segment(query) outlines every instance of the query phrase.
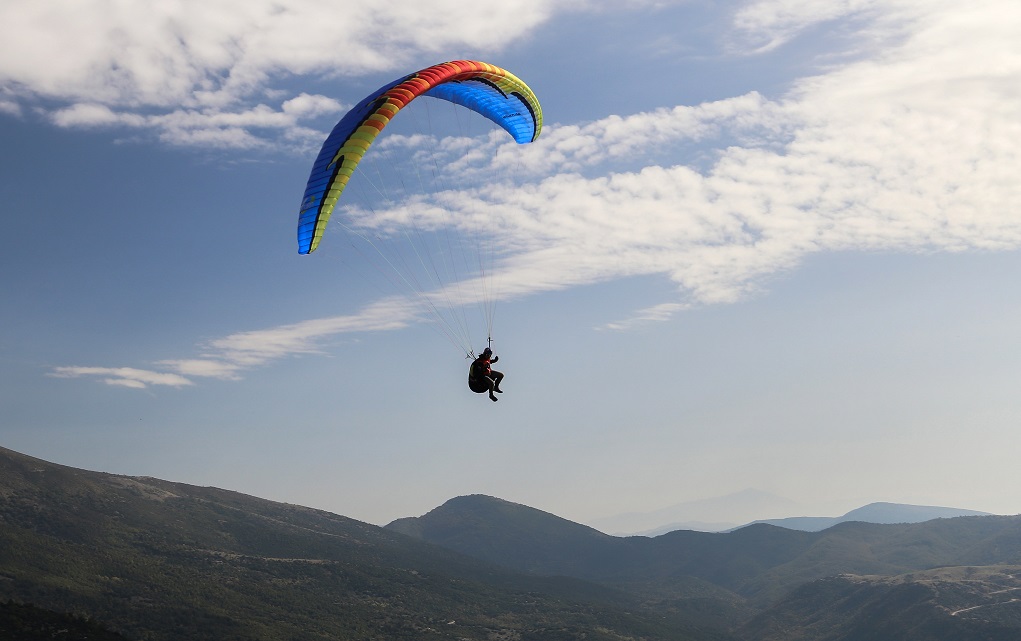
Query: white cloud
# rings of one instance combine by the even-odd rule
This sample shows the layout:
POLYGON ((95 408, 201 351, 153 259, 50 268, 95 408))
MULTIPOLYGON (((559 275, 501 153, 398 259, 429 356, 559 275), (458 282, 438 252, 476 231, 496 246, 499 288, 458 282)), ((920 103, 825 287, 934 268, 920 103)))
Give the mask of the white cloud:
POLYGON ((55 368, 49 375, 62 378, 99 377, 105 384, 138 389, 142 389, 154 385, 176 387, 188 386, 194 384, 190 380, 177 374, 151 371, 127 367, 94 367, 64 366, 55 368))
MULTIPOLYGON (((738 9, 735 15, 734 25, 738 32, 743 34, 756 52, 768 51, 781 46, 801 32, 817 24, 868 12, 872 13, 871 17, 874 21, 881 16, 881 12, 876 11, 879 7, 877 0, 758 0, 738 9)), ((888 3, 885 8, 888 12, 894 3, 888 3)))
POLYGON ((52 121, 60 127, 94 127, 120 125, 135 127, 142 126, 147 122, 144 117, 134 114, 116 112, 105 105, 94 103, 79 103, 55 112, 51 116, 52 121))
POLYGON ((626 319, 609 323, 598 329, 619 330, 628 330, 649 322, 661 322, 669 319, 679 312, 687 308, 687 306, 677 303, 664 303, 637 311, 630 317, 626 319))
POLYGON ((238 373, 241 368, 239 365, 221 360, 201 359, 183 359, 159 361, 157 365, 168 368, 184 376, 214 378, 224 380, 238 380, 240 377, 238 373))
POLYGON ((490 144, 499 148, 488 154, 494 158, 493 167, 501 171, 526 170, 539 175, 578 170, 609 160, 640 158, 649 153, 661 153, 673 143, 680 141, 691 144, 718 136, 724 128, 732 136, 744 135, 748 128, 754 128, 759 144, 768 142, 770 129, 778 136, 783 123, 773 114, 776 106, 754 91, 743 96, 692 106, 680 106, 627 116, 611 116, 591 123, 546 128, 537 142, 517 149, 507 145, 503 137, 491 137, 490 144))
POLYGON ((98 377, 106 384, 140 389, 155 386, 183 387, 194 384, 190 378, 200 377, 224 380, 240 380, 242 371, 288 356, 322 352, 322 341, 337 335, 347 333, 395 330, 416 321, 418 308, 414 303, 400 298, 383 300, 368 306, 357 314, 311 320, 268 329, 240 332, 210 341, 203 347, 206 353, 200 358, 163 360, 155 364, 172 372, 146 370, 124 367, 95 367, 65 366, 54 368, 49 375, 60 378, 98 377))
MULTIPOLYGON (((21 99, 43 98, 65 104, 52 117, 61 126, 123 126, 155 129, 163 141, 180 145, 258 147, 266 144, 271 132, 252 133, 255 127, 278 129, 290 139, 299 120, 335 111, 339 105, 327 98, 302 94, 283 101, 280 111, 250 104, 266 94, 276 79, 296 74, 351 75, 402 68, 423 54, 441 56, 449 50, 494 50, 522 37, 553 13, 545 0, 488 1, 468 12, 457 0, 423 0, 412 3, 340 3, 317 0, 190 0, 160 3, 109 2, 105 0, 49 0, 45 2, 0 2, 0 86, 11 93, 0 105, 3 112, 14 112, 21 99), (222 122, 233 114, 239 121, 229 125, 222 122)), ((591 3, 580 1, 559 3, 558 10, 578 8, 591 3)))
POLYGON ((42 96, 115 105, 222 106, 263 86, 271 75, 283 72, 296 74, 329 72, 356 73, 394 68, 420 52, 439 52, 455 47, 493 48, 514 40, 549 16, 548 3, 538 0, 513 0, 485 3, 485 8, 466 12, 456 0, 424 0, 413 3, 334 3, 315 0, 188 0, 154 5, 96 0, 51 0, 45 3, 8 2, 0 6, 0 82, 17 84, 42 96))
POLYGON ((327 97, 302 94, 295 98, 284 102, 278 110, 263 104, 237 111, 223 111, 213 108, 198 110, 178 110, 156 115, 144 115, 128 111, 116 111, 105 105, 93 103, 79 103, 54 111, 50 116, 53 123, 62 127, 110 127, 115 126, 158 131, 161 141, 174 145, 219 148, 255 148, 271 146, 269 140, 259 133, 268 130, 282 132, 289 141, 299 144, 321 143, 322 133, 301 126, 299 119, 342 110, 341 103, 327 97))
POLYGON ((22 114, 22 110, 20 106, 16 101, 0 98, 0 113, 7 114, 13 116, 19 116, 22 114))
POLYGON ((318 95, 312 95, 303 93, 295 97, 284 102, 281 107, 283 113, 291 115, 295 117, 308 117, 321 115, 325 114, 336 113, 342 110, 342 105, 334 99, 318 95))
POLYGON ((208 342, 208 346, 222 359, 241 367, 251 367, 294 354, 304 354, 321 352, 321 340, 340 334, 354 332, 394 330, 404 327, 415 319, 415 305, 403 299, 387 299, 364 308, 359 314, 310 320, 269 329, 241 332, 208 342))

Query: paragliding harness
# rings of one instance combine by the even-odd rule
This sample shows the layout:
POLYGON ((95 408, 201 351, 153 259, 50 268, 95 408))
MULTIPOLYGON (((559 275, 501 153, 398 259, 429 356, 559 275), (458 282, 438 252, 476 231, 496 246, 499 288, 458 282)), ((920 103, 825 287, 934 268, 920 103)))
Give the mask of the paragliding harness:
POLYGON ((476 393, 490 393, 490 381, 489 377, 491 370, 489 357, 483 358, 487 351, 492 355, 491 344, 493 339, 489 336, 487 350, 480 356, 476 357, 473 352, 469 352, 468 357, 473 359, 469 367, 468 385, 471 390, 476 393))
POLYGON ((474 362, 472 368, 469 373, 468 385, 471 390, 476 393, 487 393, 490 391, 489 387, 489 383, 486 379, 484 374, 481 376, 473 376, 474 372, 474 362))

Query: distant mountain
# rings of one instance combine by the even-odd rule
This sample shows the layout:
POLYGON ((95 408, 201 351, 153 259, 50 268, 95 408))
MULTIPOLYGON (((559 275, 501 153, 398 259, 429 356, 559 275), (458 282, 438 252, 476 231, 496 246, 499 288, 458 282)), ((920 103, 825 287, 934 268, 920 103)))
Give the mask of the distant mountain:
POLYGON ((544 576, 568 576, 592 581, 635 594, 653 608, 667 607, 671 615, 707 630, 721 630, 751 613, 741 596, 709 580, 664 566, 642 552, 650 540, 642 537, 615 537, 537 509, 484 495, 456 497, 422 516, 399 519, 384 527, 517 571, 544 576))
POLYGON ((695 639, 688 622, 650 610, 631 594, 575 579, 523 575, 387 530, 322 511, 268 501, 233 492, 159 480, 91 472, 53 464, 0 448, 0 602, 37 606, 25 616, 45 619, 45 611, 79 614, 126 638, 154 641, 275 640, 329 641, 352 639, 481 640, 516 639, 617 641, 634 637, 650 640, 695 639))
POLYGON ((992 516, 988 513, 964 509, 929 506, 924 506, 877 502, 853 510, 839 517, 794 517, 754 521, 754 523, 764 523, 790 529, 813 532, 824 530, 840 523, 854 521, 883 524, 910 523, 918 523, 936 519, 966 516, 992 516))
POLYGON ((799 506, 793 501, 761 490, 745 489, 745 490, 719 497, 683 502, 653 511, 627 513, 590 520, 591 525, 603 532, 619 536, 632 535, 654 536, 675 530, 684 529, 707 532, 728 530, 759 517, 794 512, 799 506))
POLYGON ((389 530, 416 537, 468 555, 504 565, 519 571, 584 577, 586 567, 606 560, 611 551, 617 548, 620 540, 594 529, 530 507, 483 495, 471 495, 454 498, 422 517, 399 519, 385 526, 389 530))
POLYGON ((387 526, 445 547, 520 571, 544 575, 568 575, 662 599, 694 597, 699 594, 724 602, 736 597, 752 607, 763 607, 801 583, 838 574, 893 575, 951 565, 1021 564, 1021 517, 963 517, 912 524, 872 524, 848 521, 821 532, 803 532, 759 523, 727 533, 677 531, 656 537, 613 537, 535 509, 479 495, 453 499, 421 517, 401 520, 387 526), (680 584, 675 579, 681 576, 703 582, 680 584))
POLYGON ((655 511, 627 513, 589 521, 591 525, 603 532, 617 536, 639 535, 644 536, 656 536, 677 530, 691 530, 705 532, 726 532, 755 523, 764 523, 801 531, 820 531, 846 521, 860 521, 874 523, 915 523, 940 518, 951 518, 959 516, 989 516, 989 513, 965 509, 877 502, 858 508, 838 517, 811 517, 807 516, 748 520, 747 515, 789 513, 798 508, 796 502, 763 491, 747 489, 740 492, 719 497, 681 503, 655 511))

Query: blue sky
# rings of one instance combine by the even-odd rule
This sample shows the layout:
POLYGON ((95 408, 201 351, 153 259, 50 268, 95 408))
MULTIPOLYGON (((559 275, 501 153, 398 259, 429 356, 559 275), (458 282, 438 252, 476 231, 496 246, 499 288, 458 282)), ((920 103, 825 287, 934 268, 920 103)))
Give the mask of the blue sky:
MULTIPOLYGON (((841 513, 874 500, 954 506, 1006 514, 1021 512, 1016 466, 1021 304, 1021 183, 1017 182, 1021 123, 1021 11, 1012 2, 755 0, 729 3, 508 0, 462 16, 453 2, 424 0, 368 10, 295 0, 182 2, 156 9, 71 0, 37 3, 0 2, 0 283, 0 445, 69 466, 216 486, 328 510, 377 524, 427 511, 457 494, 488 493, 583 522, 756 488, 793 500, 792 514, 739 514, 734 520, 841 513), (541 139, 526 147, 473 128, 476 165, 467 173, 415 116, 392 123, 385 145, 446 164, 446 175, 472 175, 475 186, 443 182, 449 219, 482 216, 493 233, 498 308, 493 336, 508 390, 496 405, 464 388, 464 356, 395 295, 370 284, 334 232, 311 257, 296 254, 297 208, 318 146, 344 110, 393 77, 459 57, 484 60, 511 70, 531 86, 544 106, 545 124, 541 139)), ((441 197, 428 193, 398 210, 367 195, 352 203, 382 217, 437 212, 441 197)), ((485 328, 473 329, 476 348, 484 344, 485 328)))

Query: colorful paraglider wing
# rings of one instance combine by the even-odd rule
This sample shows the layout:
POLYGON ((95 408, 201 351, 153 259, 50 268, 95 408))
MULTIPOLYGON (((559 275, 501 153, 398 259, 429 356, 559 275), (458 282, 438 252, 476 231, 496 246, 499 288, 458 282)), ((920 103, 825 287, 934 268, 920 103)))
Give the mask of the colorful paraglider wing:
POLYGON ((298 230, 299 254, 307 254, 317 248, 328 220, 351 175, 374 139, 399 110, 416 97, 423 94, 450 101, 474 110, 502 127, 519 143, 531 142, 539 136, 542 124, 541 108, 533 92, 519 79, 508 71, 482 62, 461 60, 435 65, 386 85, 361 101, 340 120, 324 143, 314 164, 304 195, 299 215, 298 230))

